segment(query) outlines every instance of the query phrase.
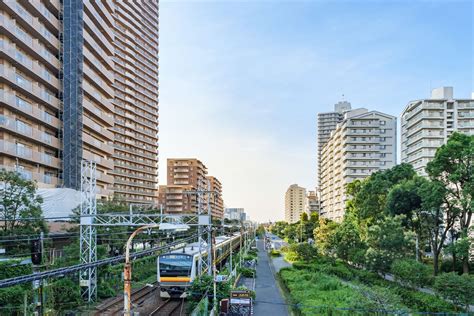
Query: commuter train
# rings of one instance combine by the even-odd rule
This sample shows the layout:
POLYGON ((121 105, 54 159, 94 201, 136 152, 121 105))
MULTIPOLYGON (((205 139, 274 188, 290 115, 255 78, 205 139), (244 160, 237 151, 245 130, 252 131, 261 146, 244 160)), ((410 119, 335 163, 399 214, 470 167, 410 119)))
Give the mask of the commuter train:
MULTIPOLYGON (((199 252, 199 242, 188 244, 181 248, 159 255, 157 261, 157 278, 160 288, 160 296, 166 298, 175 297, 186 298, 186 291, 193 281, 199 274, 198 268, 200 257, 207 261, 207 244, 201 245, 201 252, 199 252)), ((230 254, 231 246, 233 250, 240 247, 241 233, 236 233, 231 236, 219 236, 215 238, 215 262, 216 266, 221 266, 230 254)))

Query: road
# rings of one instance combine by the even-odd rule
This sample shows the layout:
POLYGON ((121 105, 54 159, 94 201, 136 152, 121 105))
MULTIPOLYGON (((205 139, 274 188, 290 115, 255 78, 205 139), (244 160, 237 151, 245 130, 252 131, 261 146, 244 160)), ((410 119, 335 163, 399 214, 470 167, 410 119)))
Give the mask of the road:
POLYGON ((273 273, 273 270, 270 265, 269 258, 264 248, 263 240, 257 240, 258 256, 257 272, 256 285, 256 302, 254 310, 254 315, 259 316, 264 316, 268 315, 275 316, 282 316, 289 315, 287 307, 279 289, 277 282, 273 273))

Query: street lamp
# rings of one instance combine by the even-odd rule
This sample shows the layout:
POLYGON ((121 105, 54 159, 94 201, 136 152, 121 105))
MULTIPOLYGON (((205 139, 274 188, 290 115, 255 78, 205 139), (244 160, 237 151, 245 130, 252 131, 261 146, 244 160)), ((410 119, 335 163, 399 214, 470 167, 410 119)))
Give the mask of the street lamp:
POLYGON ((130 236, 126 244, 126 250, 124 270, 124 316, 130 316, 131 310, 131 277, 132 271, 131 264, 129 258, 130 250, 130 246, 133 239, 138 233, 144 230, 155 228, 159 228, 160 224, 152 224, 137 228, 130 236))

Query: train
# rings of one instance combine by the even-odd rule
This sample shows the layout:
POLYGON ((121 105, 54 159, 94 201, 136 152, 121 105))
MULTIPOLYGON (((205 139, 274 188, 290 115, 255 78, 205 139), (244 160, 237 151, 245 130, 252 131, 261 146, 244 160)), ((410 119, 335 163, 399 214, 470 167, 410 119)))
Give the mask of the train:
MULTIPOLYGON (((199 250, 199 242, 187 244, 185 246, 165 253, 158 256, 157 261, 157 280, 160 287, 160 296, 164 298, 182 298, 186 297, 186 290, 199 275, 199 261, 201 257, 206 261, 208 256, 206 243, 201 246, 201 253, 199 250)), ((236 233, 230 236, 219 236, 215 237, 215 262, 216 266, 222 266, 230 254, 231 246, 233 251, 240 247, 241 239, 244 235, 240 233, 236 233)), ((203 273, 207 271, 205 268, 203 273)))

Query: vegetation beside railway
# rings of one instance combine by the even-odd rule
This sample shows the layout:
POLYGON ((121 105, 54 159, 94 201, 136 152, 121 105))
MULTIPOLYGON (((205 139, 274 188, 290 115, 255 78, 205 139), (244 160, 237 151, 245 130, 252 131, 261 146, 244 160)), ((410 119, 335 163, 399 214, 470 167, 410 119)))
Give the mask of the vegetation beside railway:
POLYGON ((278 273, 284 286, 289 293, 290 300, 298 315, 314 315, 316 311, 323 314, 352 315, 356 314, 365 315, 372 313, 388 313, 397 311, 402 313, 417 312, 429 312, 433 313, 446 312, 461 312, 463 308, 447 302, 441 297, 426 293, 385 280, 377 273, 351 267, 339 260, 318 256, 318 258, 310 262, 294 262, 292 268, 284 268, 278 273))

